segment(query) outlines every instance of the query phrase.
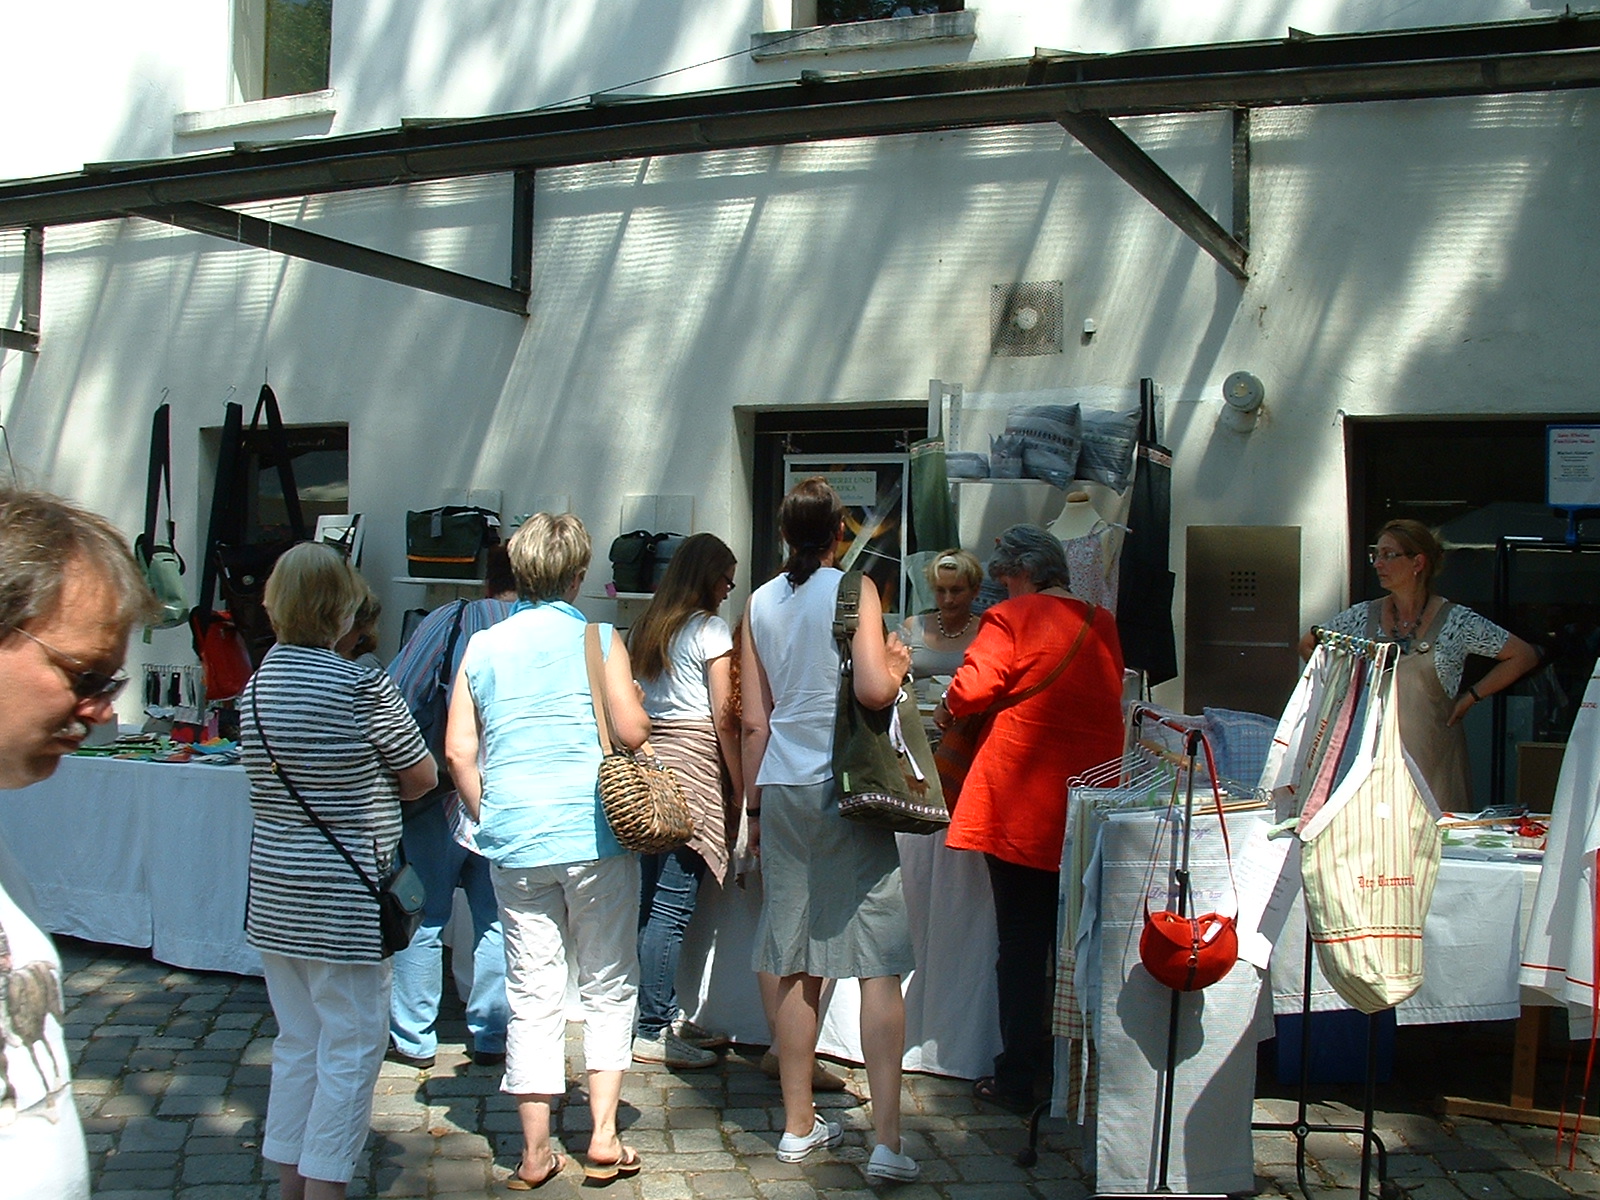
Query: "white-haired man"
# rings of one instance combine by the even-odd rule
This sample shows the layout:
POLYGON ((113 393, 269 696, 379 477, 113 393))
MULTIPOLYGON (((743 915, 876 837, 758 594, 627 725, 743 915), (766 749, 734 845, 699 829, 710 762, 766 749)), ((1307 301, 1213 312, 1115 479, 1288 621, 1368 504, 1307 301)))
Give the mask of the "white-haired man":
MULTIPOLYGON (((151 612, 153 601, 121 535, 102 519, 53 496, 25 490, 0 490, 0 788, 21 788, 52 775, 62 756, 77 749, 93 725, 114 719, 112 702, 127 680, 121 671, 132 626, 151 612)), ((0 1051, 0 1173, 6 1195, 21 1200, 85 1200, 89 1194, 84 1140, 71 1091, 69 1064, 63 1039, 61 971, 54 945, 39 927, 27 881, 4 845, 0 844, 0 1051)))

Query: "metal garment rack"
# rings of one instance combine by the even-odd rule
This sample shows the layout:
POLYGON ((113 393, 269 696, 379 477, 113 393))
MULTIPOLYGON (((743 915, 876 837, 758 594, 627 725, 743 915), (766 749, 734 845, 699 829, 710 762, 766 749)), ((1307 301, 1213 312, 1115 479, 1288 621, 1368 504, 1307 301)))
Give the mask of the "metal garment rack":
MULTIPOLYGON (((1172 872, 1177 884, 1176 911, 1181 917, 1187 915, 1190 892, 1189 860, 1192 822, 1195 767, 1204 737, 1203 730, 1165 718, 1148 706, 1136 705, 1130 713, 1130 722, 1136 741, 1141 723, 1148 718, 1184 736, 1185 755, 1189 764, 1185 789, 1184 820, 1180 847, 1175 848, 1180 860, 1172 872)), ((1169 1018, 1158 1157, 1157 1185, 1151 1195, 1168 1196, 1182 1195, 1189 1200, 1226 1200, 1225 1196, 1209 1193, 1173 1193, 1168 1181, 1178 1043, 1183 992, 1172 988, 1169 1018)), ((1116 1200, 1134 1200, 1134 1196, 1118 1195, 1116 1200)), ((1114 1195, 1103 1193, 1090 1199, 1114 1195)))
MULTIPOLYGON (((1365 1200, 1371 1193, 1373 1155, 1377 1158, 1378 1194, 1382 1200, 1398 1200, 1402 1193, 1398 1185, 1388 1179, 1386 1146, 1374 1130, 1375 1092, 1378 1067, 1378 1013, 1369 1014, 1367 1026, 1367 1057, 1363 1093, 1363 1119, 1360 1125, 1311 1124, 1308 1120, 1311 1043, 1313 944, 1309 922, 1306 931, 1303 970, 1300 1057, 1296 1117, 1293 1122, 1252 1122, 1252 1131, 1291 1133, 1295 1137, 1297 1182, 1306 1200, 1312 1200, 1306 1176, 1306 1141, 1311 1134, 1350 1133, 1363 1137, 1359 1199, 1365 1200)), ((1311 630, 1319 643, 1339 653, 1376 661, 1390 644, 1315 627, 1311 630)), ((1343 746, 1326 748, 1325 753, 1343 753, 1343 746)))

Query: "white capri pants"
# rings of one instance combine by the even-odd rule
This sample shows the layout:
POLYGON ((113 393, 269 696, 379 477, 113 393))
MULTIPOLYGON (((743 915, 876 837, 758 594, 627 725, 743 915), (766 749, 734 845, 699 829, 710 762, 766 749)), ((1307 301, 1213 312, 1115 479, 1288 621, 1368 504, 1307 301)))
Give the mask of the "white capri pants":
POLYGON ((271 1082, 262 1153, 267 1160, 296 1167, 302 1178, 348 1183, 368 1135, 374 1088, 388 1042, 391 973, 389 962, 347 964, 321 962, 262 951, 261 955, 270 1002, 280 1032, 274 1042, 271 1082))
POLYGON ((571 960, 576 965, 576 978, 584 1019, 584 1056, 587 1070, 626 1070, 631 1064, 638 975, 637 934, 640 876, 637 856, 625 854, 591 861, 527 868, 493 867, 492 875, 501 912, 507 958, 506 988, 510 1013, 506 1043, 507 1063, 500 1090, 513 1095, 563 1095, 567 1089, 564 1049, 567 1019, 564 1004, 571 960))

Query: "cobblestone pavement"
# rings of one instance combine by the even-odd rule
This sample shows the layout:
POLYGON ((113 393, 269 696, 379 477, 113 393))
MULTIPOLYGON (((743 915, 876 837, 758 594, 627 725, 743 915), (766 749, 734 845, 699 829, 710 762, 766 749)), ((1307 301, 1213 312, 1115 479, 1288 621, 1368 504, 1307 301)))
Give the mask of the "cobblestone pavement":
MULTIPOLYGON (((66 1026, 98 1200, 266 1200, 277 1196, 276 1173, 259 1154, 274 1024, 261 980, 175 970, 136 952, 60 939, 66 977, 66 1026)), ((715 1069, 674 1074, 658 1068, 636 1070, 625 1081, 621 1123, 646 1164, 643 1173, 605 1188, 609 1200, 806 1200, 893 1191, 897 1200, 1077 1200, 1090 1195, 1075 1127, 1046 1120, 1036 1164, 1026 1170, 1014 1161, 1027 1136, 1021 1119, 975 1104, 966 1081, 907 1075, 905 1149, 923 1164, 921 1182, 869 1189, 862 1168, 869 1148, 864 1071, 848 1071, 853 1094, 820 1095, 817 1103, 847 1130, 843 1146, 798 1165, 781 1164, 773 1153, 782 1121, 778 1087, 756 1068, 760 1048, 740 1048, 715 1069)), ((448 1015, 438 1064, 427 1073, 385 1062, 379 1081, 371 1136, 349 1192, 353 1196, 468 1198, 510 1195, 503 1185, 521 1148, 516 1113, 498 1089, 498 1071, 469 1063, 458 1009, 448 1015)), ((1389 1175, 1419 1200, 1538 1200, 1600 1196, 1600 1137, 1583 1138, 1574 1172, 1558 1166, 1550 1130, 1383 1111, 1376 1124, 1389 1149, 1389 1175)), ((1356 1138, 1326 1133, 1308 1141, 1311 1196, 1356 1200, 1360 1151, 1356 1138)), ((1266 1195, 1295 1195, 1295 1142, 1288 1134, 1256 1134, 1257 1187, 1266 1195)), ((575 1089, 555 1115, 559 1142, 570 1155, 587 1143, 588 1110, 575 1089)), ((579 1194, 582 1171, 573 1163, 541 1192, 554 1200, 579 1194)), ((1293 1103, 1269 1099, 1257 1101, 1258 1121, 1294 1120, 1293 1103)), ((1315 1107, 1310 1119, 1359 1124, 1359 1114, 1331 1102, 1315 1107)))

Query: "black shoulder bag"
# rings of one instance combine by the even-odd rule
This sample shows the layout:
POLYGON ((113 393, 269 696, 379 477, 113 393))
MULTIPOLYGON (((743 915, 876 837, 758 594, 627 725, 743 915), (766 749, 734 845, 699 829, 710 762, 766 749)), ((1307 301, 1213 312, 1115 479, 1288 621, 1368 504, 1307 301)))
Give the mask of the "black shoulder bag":
POLYGON ((421 878, 410 864, 404 861, 403 850, 398 845, 396 863, 379 883, 375 883, 296 789, 271 750, 260 716, 258 695, 252 690, 252 715, 272 772, 336 851, 345 859, 378 904, 380 929, 384 958, 408 947, 422 919, 426 893, 421 878))
POLYGON ((914 693, 902 681, 897 700, 881 710, 868 709, 856 697, 853 685, 852 640, 859 622, 859 605, 863 575, 853 570, 840 581, 833 631, 842 658, 833 753, 834 782, 840 815, 857 822, 899 832, 926 834, 938 832, 949 825, 950 817, 914 693))

